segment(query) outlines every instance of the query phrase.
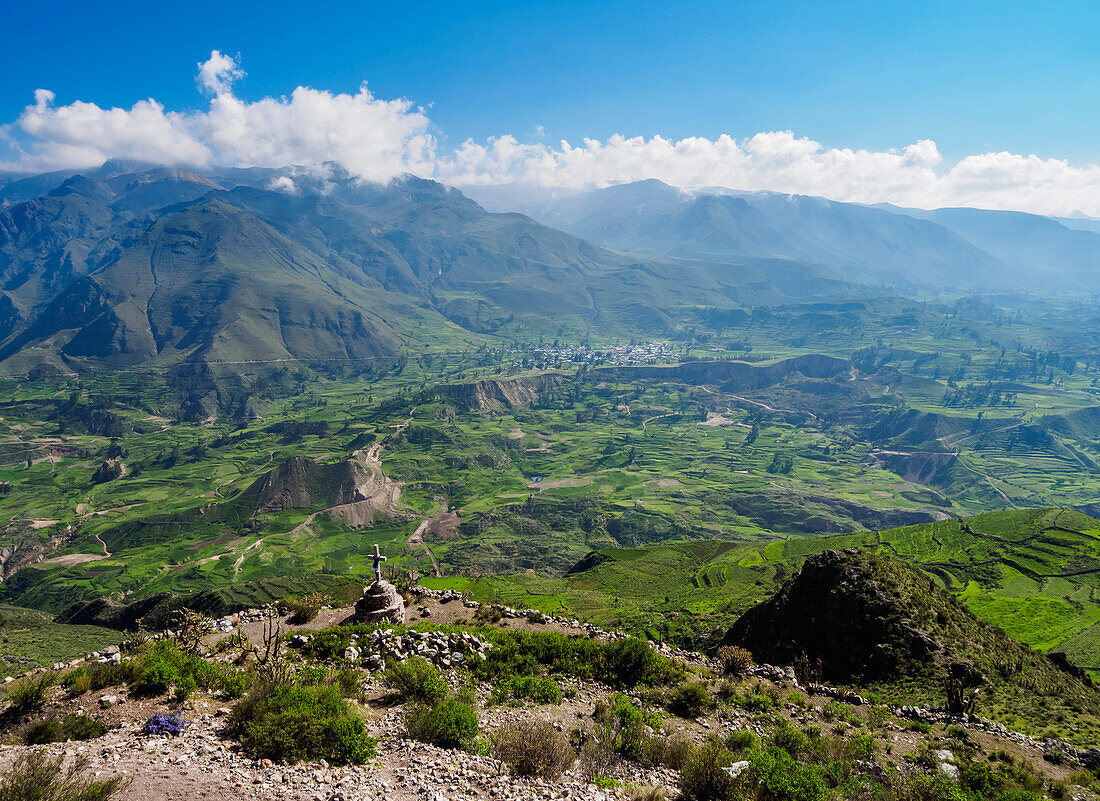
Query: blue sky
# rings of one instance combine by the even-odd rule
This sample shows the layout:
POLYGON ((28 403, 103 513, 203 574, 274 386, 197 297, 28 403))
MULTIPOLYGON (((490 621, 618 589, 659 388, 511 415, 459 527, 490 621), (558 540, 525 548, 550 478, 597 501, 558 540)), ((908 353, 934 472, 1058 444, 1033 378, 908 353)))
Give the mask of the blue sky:
MULTIPOLYGON (((499 184, 576 189, 653 178, 690 189, 713 185, 925 207, 964 205, 1100 217, 1100 54, 1100 3, 779 0, 747 2, 463 3, 240 2, 19 4, 2 0, 6 34, 0 59, 0 173, 90 167, 117 156, 182 166, 296 166, 312 170, 335 161, 363 180, 380 181, 408 172, 461 186, 499 184)), ((280 190, 296 191, 289 175, 280 190)))
POLYGON ((1098 159, 1100 3, 936 2, 447 3, 111 2, 16 3, 4 0, 7 37, 0 54, 0 120, 14 120, 39 87, 54 90, 59 104, 78 100, 123 107, 152 96, 172 109, 202 106, 194 81, 195 64, 215 49, 240 56, 248 77, 236 87, 242 99, 285 94, 300 84, 351 92, 365 79, 379 97, 406 97, 428 108, 435 132, 445 144, 509 133, 526 140, 541 126, 549 140, 660 134, 675 138, 789 129, 830 146, 890 148, 931 137, 948 159, 989 149, 1089 161, 1098 159))

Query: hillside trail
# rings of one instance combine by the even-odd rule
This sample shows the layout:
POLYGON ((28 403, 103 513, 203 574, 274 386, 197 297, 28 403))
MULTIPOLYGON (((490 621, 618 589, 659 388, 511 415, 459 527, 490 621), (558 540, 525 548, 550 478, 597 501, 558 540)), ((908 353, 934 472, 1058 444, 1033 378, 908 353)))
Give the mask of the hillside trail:
POLYGON ((406 539, 406 546, 411 549, 422 548, 432 563, 435 577, 442 577, 442 573, 440 565, 437 559, 424 539, 424 533, 428 528, 432 519, 424 519, 411 536, 406 539))
POLYGON ((675 416, 681 413, 677 412, 668 412, 670 413, 655 416, 645 419, 642 423, 642 431, 645 432, 648 423, 656 420, 674 416, 675 416))
POLYGON ((807 416, 816 420, 821 420, 816 415, 811 412, 797 410, 776 408, 762 402, 756 401, 737 395, 727 393, 727 396, 735 399, 764 409, 775 413, 786 414, 794 414, 807 416))

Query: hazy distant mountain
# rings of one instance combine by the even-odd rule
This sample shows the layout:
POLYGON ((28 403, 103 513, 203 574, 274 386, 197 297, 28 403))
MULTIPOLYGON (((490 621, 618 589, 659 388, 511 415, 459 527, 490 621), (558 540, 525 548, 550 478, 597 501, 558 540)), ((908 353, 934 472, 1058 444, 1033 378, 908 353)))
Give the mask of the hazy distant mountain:
POLYGON ((536 219, 605 246, 623 250, 709 259, 767 257, 817 264, 848 280, 888 285, 903 290, 1009 290, 1071 294, 1100 291, 1100 222, 1084 218, 1056 219, 1030 214, 964 208, 928 211, 881 204, 871 206, 769 192, 741 192, 713 187, 689 194, 652 180, 560 197, 534 193, 521 200, 518 189, 499 197, 487 188, 473 193, 498 209, 511 197, 518 208, 536 219))
POLYGON ((831 268, 847 279, 892 286, 902 289, 969 290, 1013 287, 1017 277, 1001 260, 947 227, 933 221, 888 210, 812 197, 765 192, 742 193, 717 188, 688 194, 653 179, 552 200, 529 200, 520 207, 537 219, 594 242, 615 249, 707 259, 769 258, 793 260, 831 268))
POLYGON ((920 215, 953 231, 1008 266, 1018 278, 1018 286, 1041 290, 1046 287, 1055 287, 1062 291, 1085 293, 1100 291, 1100 233, 1086 230, 1074 230, 1054 219, 1020 212, 992 211, 964 208, 909 213, 920 215))

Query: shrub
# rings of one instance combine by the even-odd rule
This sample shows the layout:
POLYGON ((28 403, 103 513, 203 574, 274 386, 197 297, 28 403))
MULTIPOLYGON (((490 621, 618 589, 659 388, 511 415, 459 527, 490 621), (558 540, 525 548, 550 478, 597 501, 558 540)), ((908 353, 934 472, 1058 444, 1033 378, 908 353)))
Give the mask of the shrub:
POLYGON ((116 777, 104 780, 95 780, 87 776, 88 757, 80 755, 66 767, 64 756, 50 757, 43 749, 24 752, 0 778, 0 801, 108 801, 129 784, 130 778, 116 777))
POLYGON ((445 698, 449 690, 448 684, 440 672, 428 661, 420 657, 412 657, 403 661, 394 663, 383 674, 383 683, 396 691, 406 700, 417 703, 435 704, 445 698))
POLYGON ((738 677, 744 675, 753 662, 753 657, 750 651, 742 647, 726 645, 718 649, 716 656, 724 675, 738 677))
POLYGON ((517 676, 502 681, 496 685, 490 697, 490 703, 501 703, 510 698, 516 700, 529 700, 539 703, 548 703, 557 704, 561 703, 562 695, 561 687, 554 679, 547 677, 523 676, 517 676))
POLYGON ((63 730, 68 740, 86 740, 95 739, 105 734, 108 730, 107 725, 91 717, 81 714, 72 714, 65 717, 63 724, 63 730))
POLYGON ((797 758, 806 754, 810 748, 810 738, 804 733, 786 721, 782 721, 773 732, 771 739, 771 745, 784 751, 792 757, 797 758))
POLYGON ((214 665, 198 656, 182 652, 177 644, 169 640, 162 640, 154 643, 139 657, 129 669, 133 676, 131 686, 136 695, 153 696, 163 694, 174 686, 177 701, 185 701, 198 687, 221 690, 231 697, 239 697, 248 686, 248 679, 244 673, 227 665, 214 665))
POLYGON ((640 760, 646 757, 647 742, 645 731, 647 725, 655 729, 660 727, 660 719, 655 716, 648 716, 635 706, 625 695, 617 694, 609 698, 610 703, 597 702, 592 716, 598 727, 598 739, 608 742, 614 753, 633 760, 640 760))
POLYGON ((139 663, 134 660, 125 660, 117 665, 103 664, 82 665, 64 676, 61 680, 61 684, 73 695, 77 695, 90 691, 96 691, 104 688, 126 684, 132 684, 140 673, 141 668, 139 663))
POLYGON ((699 717, 707 710, 713 706, 713 699, 706 684, 702 682, 681 684, 672 694, 669 704, 669 710, 680 717, 693 719, 699 717))
POLYGON ((761 690, 759 687, 755 687, 747 695, 735 698, 733 704, 753 713, 765 713, 774 710, 778 705, 778 700, 777 696, 761 690))
POLYGON ((50 692, 59 682, 59 673, 49 671, 38 675, 29 677, 13 683, 7 689, 6 697, 10 704, 13 712, 18 715, 24 714, 41 708, 50 692))
POLYGON ((557 777, 573 763, 574 755, 567 738, 550 723, 535 720, 505 723, 492 737, 495 756, 515 774, 553 779, 557 777))
POLYGON ((669 684, 682 680, 684 673, 683 667, 669 659, 656 653, 647 642, 638 638, 629 638, 610 643, 605 646, 601 678, 612 687, 631 688, 641 684, 669 684))
POLYGON ((69 691, 71 695, 79 695, 88 692, 92 689, 92 680, 91 676, 86 670, 82 669, 79 673, 73 670, 74 674, 70 680, 67 676, 68 680, 63 682, 69 691))
POLYGON ((663 765, 674 770, 681 770, 691 755, 693 748, 691 741, 682 734, 677 734, 670 737, 653 736, 649 738, 646 744, 646 760, 652 764, 663 765))
POLYGON ((752 778, 757 785, 757 798, 761 801, 823 801, 828 794, 828 789, 821 770, 809 765, 798 764, 787 751, 775 747, 764 750, 755 750, 747 752, 745 757, 750 763, 752 778))
POLYGON ((759 743, 759 739, 755 733, 749 730, 741 730, 732 732, 726 737, 725 746, 730 750, 734 752, 740 752, 751 748, 755 748, 759 743))
POLYGON ((692 801, 725 801, 733 797, 737 782, 723 770, 735 761, 732 755, 717 745, 707 745, 695 751, 681 769, 681 786, 684 797, 692 801))
POLYGON ((158 736, 173 736, 181 734, 187 726, 187 722, 177 715, 158 712, 149 718, 143 726, 142 733, 158 736))
POLYGON ((839 720, 852 725, 857 725, 862 722, 859 717, 845 704, 835 700, 827 703, 822 709, 822 716, 826 721, 839 720))
POLYGON ((23 740, 25 745, 37 745, 58 742, 64 739, 61 725, 58 721, 50 719, 41 719, 32 722, 25 730, 23 734, 23 740))
POLYGON ((324 759, 333 764, 361 763, 375 755, 375 740, 367 734, 363 722, 355 716, 348 703, 334 687, 270 685, 258 689, 234 709, 233 721, 240 731, 242 741, 252 756, 284 762, 313 761, 324 759))
POLYGON ((411 738, 446 748, 461 748, 472 742, 478 733, 478 720, 476 712, 472 706, 456 699, 451 698, 440 701, 431 707, 418 705, 413 707, 406 712, 404 720, 408 734, 411 738))
POLYGON ((294 625, 303 625, 312 622, 316 617, 321 607, 330 602, 330 598, 322 593, 316 592, 294 599, 285 599, 280 603, 291 613, 287 623, 294 625))
POLYGON ((32 722, 24 732, 23 737, 24 743, 28 745, 46 744, 55 742, 71 740, 88 740, 98 738, 107 732, 107 726, 85 715, 69 714, 61 723, 54 719, 43 719, 32 722))

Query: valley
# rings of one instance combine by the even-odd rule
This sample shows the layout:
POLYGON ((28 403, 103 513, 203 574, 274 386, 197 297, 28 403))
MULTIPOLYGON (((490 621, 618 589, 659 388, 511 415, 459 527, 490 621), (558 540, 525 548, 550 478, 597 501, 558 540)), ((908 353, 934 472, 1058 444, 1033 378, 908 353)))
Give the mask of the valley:
MULTIPOLYGON (((391 579, 433 591, 601 626, 696 652, 713 653, 747 611, 770 600, 817 555, 849 549, 902 560, 1000 634, 1100 678, 1100 452, 1100 304, 1093 299, 926 287, 851 270, 779 259, 658 247, 642 257, 593 245, 514 213, 490 213, 452 189, 410 177, 381 187, 338 181, 321 196, 287 196, 211 174, 213 187, 172 171, 146 175, 139 187, 159 186, 158 206, 141 205, 124 166, 107 164, 96 175, 68 178, 43 200, 9 201, 4 291, 12 306, 0 351, 0 525, 0 656, 11 671, 70 657, 124 629, 167 627, 183 607, 216 617, 307 597, 351 605, 374 575, 371 553, 379 546, 391 579), (34 239, 34 214, 82 222, 89 260, 55 274, 56 242, 34 239), (48 621, 38 642, 27 639, 29 620, 48 621)), ((1086 740, 1092 735, 1010 687, 987 698, 985 712, 1018 730, 1086 740)), ((937 703, 935 682, 908 676, 872 685, 883 698, 937 703)), ((855 226, 883 215, 833 208, 855 226)), ((611 248, 640 242, 600 237, 611 248)))

